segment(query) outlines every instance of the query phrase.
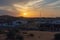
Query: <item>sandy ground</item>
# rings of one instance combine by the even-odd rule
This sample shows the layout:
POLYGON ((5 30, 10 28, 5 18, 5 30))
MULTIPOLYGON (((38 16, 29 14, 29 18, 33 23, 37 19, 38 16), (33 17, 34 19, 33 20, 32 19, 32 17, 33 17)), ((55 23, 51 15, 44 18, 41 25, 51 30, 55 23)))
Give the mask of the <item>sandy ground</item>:
MULTIPOLYGON (((21 31, 21 34, 24 38, 24 40, 53 40, 54 39, 54 35, 57 33, 60 33, 60 32, 50 32, 38 31, 21 31), (29 35, 31 34, 35 35, 33 37, 29 35)), ((6 34, 0 34, 0 40, 5 40, 6 36, 6 34)))
POLYGON ((23 32, 27 32, 27 35, 24 35, 24 40, 53 40, 54 39, 54 35, 57 33, 60 33, 60 32, 50 32, 38 31, 22 31, 22 33, 23 35, 23 32), (26 36, 30 34, 32 34, 30 33, 34 34, 34 37, 26 36))

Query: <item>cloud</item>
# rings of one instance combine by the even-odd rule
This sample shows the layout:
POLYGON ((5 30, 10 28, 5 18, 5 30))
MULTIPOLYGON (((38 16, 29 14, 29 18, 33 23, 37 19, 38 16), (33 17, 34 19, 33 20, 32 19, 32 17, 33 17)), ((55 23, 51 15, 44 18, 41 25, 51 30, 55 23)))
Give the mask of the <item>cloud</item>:
POLYGON ((0 0, 0 6, 7 6, 11 5, 15 3, 26 2, 30 0, 0 0))
POLYGON ((14 4, 20 4, 20 5, 24 3, 25 5, 26 6, 35 8, 34 7, 36 8, 45 7, 53 7, 58 6, 58 8, 60 4, 60 0, 0 0, 0 7, 3 6, 12 6, 14 4))
MULTIPOLYGON (((18 12, 17 11, 13 6, 13 4, 17 4, 23 7, 30 7, 39 9, 42 8, 46 10, 46 8, 49 10, 55 10, 53 9, 60 10, 60 0, 0 0, 0 14, 3 15, 3 14, 6 15, 4 14, 13 15, 17 15, 18 12), (22 5, 23 4, 25 5, 22 5), (52 9, 49 9, 50 8, 52 9)), ((57 12, 57 11, 56 10, 56 12, 57 12)), ((53 13, 53 12, 52 11, 52 13, 53 13)))
POLYGON ((16 16, 18 15, 14 12, 9 11, 5 10, 0 10, 0 15, 7 15, 16 16))
POLYGON ((0 15, 4 15, 7 14, 7 15, 11 14, 11 12, 4 10, 0 10, 0 15))
MULTIPOLYGON (((55 3, 60 4, 60 3, 58 3, 59 2, 59 0, 44 0, 40 2, 35 3, 33 6, 35 7, 40 8, 40 7, 50 7, 53 6, 55 3)), ((56 6, 58 6, 56 5, 56 6)), ((55 7, 55 6, 54 7, 55 7)))

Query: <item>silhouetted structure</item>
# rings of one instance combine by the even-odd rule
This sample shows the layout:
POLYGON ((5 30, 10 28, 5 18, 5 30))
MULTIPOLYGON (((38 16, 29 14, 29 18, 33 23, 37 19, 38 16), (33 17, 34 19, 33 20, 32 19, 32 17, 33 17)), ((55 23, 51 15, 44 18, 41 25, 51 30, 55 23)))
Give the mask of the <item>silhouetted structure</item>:
POLYGON ((60 33, 56 33, 58 34, 55 34, 55 36, 54 40, 60 40, 60 33))
POLYGON ((11 29, 12 30, 8 30, 10 31, 7 33, 7 39, 5 40, 15 40, 16 31, 11 29))

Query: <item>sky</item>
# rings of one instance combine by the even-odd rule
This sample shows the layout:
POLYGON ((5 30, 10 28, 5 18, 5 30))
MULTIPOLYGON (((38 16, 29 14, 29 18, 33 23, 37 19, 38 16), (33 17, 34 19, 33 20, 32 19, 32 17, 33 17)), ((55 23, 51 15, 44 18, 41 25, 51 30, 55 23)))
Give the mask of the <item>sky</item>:
POLYGON ((31 17, 60 17, 60 0, 0 0, 0 15, 7 15, 18 16, 31 17), (27 14, 24 14, 25 13, 27 14))

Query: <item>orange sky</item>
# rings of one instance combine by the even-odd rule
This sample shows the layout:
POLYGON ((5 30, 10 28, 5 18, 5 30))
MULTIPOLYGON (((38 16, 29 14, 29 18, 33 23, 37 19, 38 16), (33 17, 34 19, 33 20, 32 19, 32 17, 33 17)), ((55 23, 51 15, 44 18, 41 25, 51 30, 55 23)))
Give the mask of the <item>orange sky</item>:
POLYGON ((54 15, 59 16, 55 14, 58 12, 59 13, 58 11, 53 9, 47 8, 43 8, 37 9, 33 8, 21 9, 17 8, 17 12, 18 11, 21 13, 17 16, 29 17, 54 17, 56 16, 54 15), (24 15, 25 14, 27 15, 24 15))
MULTIPOLYGON (((59 10, 54 8, 55 7, 50 7, 50 5, 46 7, 41 7, 33 5, 35 6, 33 6, 31 5, 35 3, 36 2, 33 3, 29 2, 29 3, 23 6, 22 6, 18 4, 14 4, 14 6, 16 9, 20 14, 18 14, 18 16, 29 17, 59 17, 60 15, 60 11, 59 10), (24 15, 25 12, 26 15, 24 15), (57 15, 57 13, 58 13, 58 14, 57 15), (21 16, 21 14, 22 14, 22 15, 21 16)), ((37 0, 37 2, 38 2, 38 1, 37 0)), ((37 5, 38 5, 38 4, 37 3, 37 5)))
POLYGON ((60 0, 2 0, 4 1, 0 0, 0 15, 10 15, 17 16, 21 17, 19 16, 28 17, 60 17, 60 0), (9 14, 8 12, 9 10, 9 14), (13 13, 10 13, 11 12, 13 13))

